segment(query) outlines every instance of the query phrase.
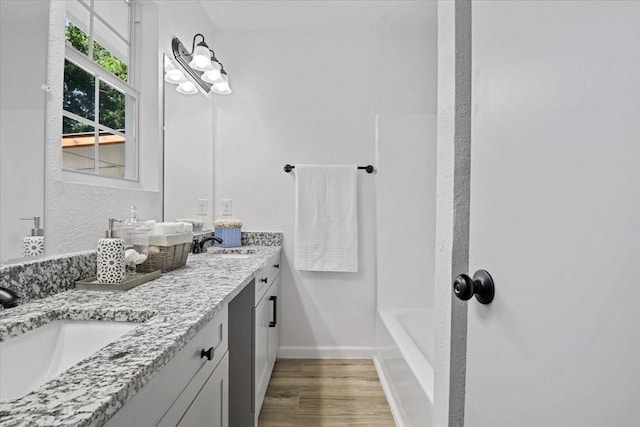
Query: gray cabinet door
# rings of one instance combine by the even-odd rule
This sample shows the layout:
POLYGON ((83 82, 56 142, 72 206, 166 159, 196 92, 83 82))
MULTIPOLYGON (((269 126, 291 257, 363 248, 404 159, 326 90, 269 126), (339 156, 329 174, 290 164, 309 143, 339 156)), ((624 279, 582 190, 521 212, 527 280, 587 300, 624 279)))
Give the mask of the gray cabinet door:
POLYGON ((211 375, 190 406, 178 424, 179 427, 228 427, 228 400, 229 396, 228 367, 228 362, 229 354, 227 353, 211 375))

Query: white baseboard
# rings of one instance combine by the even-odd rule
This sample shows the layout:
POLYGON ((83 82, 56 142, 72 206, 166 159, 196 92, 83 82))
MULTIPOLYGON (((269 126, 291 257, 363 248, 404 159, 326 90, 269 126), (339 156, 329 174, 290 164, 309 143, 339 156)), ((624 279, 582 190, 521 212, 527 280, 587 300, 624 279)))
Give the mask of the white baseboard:
POLYGON ((327 346, 313 347, 281 346, 278 353, 278 358, 295 358, 310 359, 314 358, 321 359, 329 359, 334 358, 341 359, 372 358, 375 354, 375 347, 359 346, 345 346, 331 347, 327 346))
POLYGON ((395 396, 393 392, 388 378, 385 371, 377 357, 378 356, 373 356, 373 360, 380 382, 390 408, 396 427, 408 427, 404 421, 403 417, 401 413, 400 407, 395 396))

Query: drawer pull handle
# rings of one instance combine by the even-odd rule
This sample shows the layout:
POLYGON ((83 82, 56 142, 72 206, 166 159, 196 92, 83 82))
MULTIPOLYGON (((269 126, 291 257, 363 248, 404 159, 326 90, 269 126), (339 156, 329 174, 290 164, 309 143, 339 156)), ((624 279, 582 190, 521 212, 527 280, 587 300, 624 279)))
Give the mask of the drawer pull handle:
POLYGON ((205 357, 210 361, 213 359, 214 355, 215 348, 214 347, 210 347, 208 350, 202 349, 200 355, 201 359, 205 357))
POLYGON ((269 300, 272 301, 273 301, 274 305, 273 306, 273 320, 269 322, 269 327, 276 327, 277 323, 277 296, 270 296, 269 300))
POLYGON ((274 264, 273 266, 274 268, 278 268, 279 270, 279 264, 274 264))
POLYGON ((260 281, 263 283, 267 283, 268 279, 266 278, 262 278, 260 281))

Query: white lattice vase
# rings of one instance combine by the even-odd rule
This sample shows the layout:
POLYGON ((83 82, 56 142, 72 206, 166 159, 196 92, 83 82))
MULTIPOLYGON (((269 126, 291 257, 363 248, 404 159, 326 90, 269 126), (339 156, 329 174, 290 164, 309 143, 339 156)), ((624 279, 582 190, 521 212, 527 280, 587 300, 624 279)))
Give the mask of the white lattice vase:
POLYGON ((45 251, 45 245, 44 236, 25 236, 24 239, 24 249, 23 253, 24 257, 31 257, 43 255, 45 251))
POLYGON ((125 263, 125 257, 124 240, 116 238, 103 238, 98 240, 97 253, 97 282, 105 284, 116 284, 123 283, 126 274, 125 263))

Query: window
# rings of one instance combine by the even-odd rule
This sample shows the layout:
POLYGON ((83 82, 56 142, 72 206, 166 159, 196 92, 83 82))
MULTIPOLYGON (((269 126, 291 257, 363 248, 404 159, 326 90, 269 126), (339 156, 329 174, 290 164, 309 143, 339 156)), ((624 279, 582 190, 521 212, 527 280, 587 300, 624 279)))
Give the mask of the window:
POLYGON ((139 96, 135 81, 134 40, 133 7, 125 0, 67 0, 66 39, 63 96, 63 127, 61 140, 63 169, 110 177, 137 180, 137 113, 139 96))

